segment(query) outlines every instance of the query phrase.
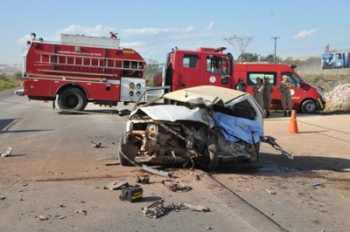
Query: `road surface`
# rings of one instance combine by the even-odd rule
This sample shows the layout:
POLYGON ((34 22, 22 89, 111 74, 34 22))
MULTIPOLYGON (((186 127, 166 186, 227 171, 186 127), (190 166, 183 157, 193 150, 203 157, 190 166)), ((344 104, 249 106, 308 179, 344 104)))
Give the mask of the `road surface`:
POLYGON ((200 170, 192 170, 170 167, 163 169, 177 177, 175 180, 179 185, 191 187, 189 192, 171 192, 162 183, 163 177, 150 175, 150 184, 143 185, 143 201, 131 203, 119 199, 121 192, 104 188, 111 182, 125 181, 134 186, 136 178, 146 173, 136 167, 123 167, 119 165, 116 156, 119 138, 124 129, 126 118, 115 115, 123 106, 112 108, 100 108, 89 104, 85 114, 64 114, 52 109, 50 103, 34 101, 29 101, 25 98, 13 96, 12 92, 0 92, 0 153, 9 147, 13 148, 12 157, 0 157, 0 231, 7 231, 58 231, 259 231, 346 231, 349 226, 350 186, 349 176, 350 164, 348 157, 350 148, 349 121, 349 115, 305 115, 298 117, 299 134, 288 134, 289 119, 281 118, 278 112, 273 112, 273 118, 265 121, 265 134, 272 135, 277 138, 280 145, 295 156, 295 160, 290 160, 267 145, 263 145, 259 164, 254 166, 243 164, 222 165, 218 171, 210 175, 200 170), (183 203, 208 207, 211 212, 199 212, 183 209, 178 211, 166 210, 163 216, 157 219, 150 219, 144 216, 141 209, 160 199, 164 200, 164 206, 178 206, 183 203), (100 148, 91 147, 91 142, 102 144, 100 148))

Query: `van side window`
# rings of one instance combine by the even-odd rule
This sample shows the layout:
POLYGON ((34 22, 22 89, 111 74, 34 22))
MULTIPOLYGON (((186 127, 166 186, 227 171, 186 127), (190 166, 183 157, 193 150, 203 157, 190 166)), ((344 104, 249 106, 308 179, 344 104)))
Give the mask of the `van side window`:
POLYGON ((270 83, 274 86, 276 86, 277 80, 277 73, 273 72, 248 72, 247 75, 247 84, 248 86, 252 86, 256 84, 257 82, 257 78, 263 79, 269 77, 270 81, 270 83))
POLYGON ((185 54, 183 58, 183 67, 186 68, 197 68, 198 58, 198 56, 196 55, 187 55, 185 54))
POLYGON ((281 75, 281 79, 282 81, 282 77, 285 75, 287 75, 289 77, 289 81, 292 83, 293 83, 294 86, 299 87, 300 87, 300 83, 299 78, 297 78, 295 74, 290 72, 282 72, 281 75))

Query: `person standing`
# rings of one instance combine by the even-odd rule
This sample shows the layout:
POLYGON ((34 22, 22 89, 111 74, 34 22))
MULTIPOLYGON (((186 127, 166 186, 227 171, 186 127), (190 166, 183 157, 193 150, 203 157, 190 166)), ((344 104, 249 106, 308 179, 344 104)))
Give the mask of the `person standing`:
POLYGON ((238 82, 234 85, 234 89, 239 91, 246 92, 246 84, 243 82, 243 78, 241 76, 238 80, 238 82))
POLYGON ((264 78, 264 85, 263 94, 264 108, 266 113, 266 117, 269 117, 270 115, 270 109, 271 99, 271 95, 273 91, 273 86, 270 82, 270 78, 269 77, 265 77, 267 78, 264 78))
POLYGON ((281 101, 284 114, 285 118, 287 115, 289 116, 291 115, 292 107, 292 101, 290 89, 293 85, 290 83, 289 78, 287 75, 283 75, 282 80, 282 81, 279 86, 279 88, 278 88, 281 93, 281 101), (288 115, 287 113, 287 107, 288 108, 288 115))
POLYGON ((258 82, 254 85, 253 89, 254 97, 255 99, 258 103, 262 110, 264 109, 264 105, 263 96, 264 89, 263 80, 261 78, 257 78, 256 81, 258 82))

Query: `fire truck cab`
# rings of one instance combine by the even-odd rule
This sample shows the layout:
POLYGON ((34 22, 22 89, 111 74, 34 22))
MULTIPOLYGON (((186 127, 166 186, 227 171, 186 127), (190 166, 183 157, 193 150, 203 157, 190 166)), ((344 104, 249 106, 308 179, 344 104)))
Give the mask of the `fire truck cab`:
POLYGON ((154 80, 156 86, 169 86, 171 91, 201 85, 214 85, 224 87, 228 87, 232 86, 233 64, 233 58, 231 54, 222 52, 227 48, 221 47, 216 49, 212 48, 199 48, 195 51, 174 49, 172 52, 168 53, 166 63, 164 70, 157 73, 154 80))
POLYGON ((145 67, 146 63, 139 53, 132 49, 119 47, 119 39, 113 38, 97 37, 78 35, 71 35, 61 34, 61 42, 47 42, 33 37, 32 41, 28 41, 24 57, 23 84, 23 89, 15 91, 15 95, 26 96, 32 100, 40 100, 53 101, 53 108, 57 99, 58 106, 62 109, 77 111, 83 110, 89 102, 100 105, 115 106, 119 102, 135 102, 142 93, 146 83, 144 76, 145 67))

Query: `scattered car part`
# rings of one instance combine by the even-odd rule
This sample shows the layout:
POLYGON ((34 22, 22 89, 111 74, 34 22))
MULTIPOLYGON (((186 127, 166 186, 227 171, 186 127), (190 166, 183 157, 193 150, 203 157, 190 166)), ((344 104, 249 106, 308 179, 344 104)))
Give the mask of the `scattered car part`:
POLYGON ((121 190, 121 194, 119 197, 120 200, 134 202, 142 199, 143 197, 143 189, 138 185, 134 185, 136 186, 128 186, 124 188, 121 190))
POLYGON ((2 156, 0 157, 8 157, 12 155, 12 149, 13 151, 12 147, 8 147, 6 151, 0 155, 2 156))
POLYGON ((129 183, 126 181, 115 181, 110 183, 104 188, 106 188, 112 190, 119 190, 125 188, 129 186, 129 183))
POLYGON ((97 143, 96 143, 92 141, 91 142, 91 146, 94 148, 100 148, 102 144, 101 142, 97 143))
POLYGON ((182 185, 183 184, 179 184, 179 182, 172 180, 162 180, 161 183, 166 187, 167 187, 168 190, 175 192, 181 191, 182 192, 187 192, 191 190, 191 187, 182 185))
POLYGON ((164 204, 164 200, 162 199, 159 200, 153 203, 146 207, 141 207, 142 211, 146 217, 155 219, 160 217, 164 215, 166 208, 165 210, 164 204))
POLYGON ((181 209, 189 209, 195 211, 206 212, 210 212, 210 209, 208 207, 200 205, 193 205, 186 203, 181 203, 180 205, 181 209))
POLYGON ((143 175, 141 176, 137 176, 136 179, 136 183, 145 184, 149 184, 150 177, 148 176, 150 175, 143 175))

